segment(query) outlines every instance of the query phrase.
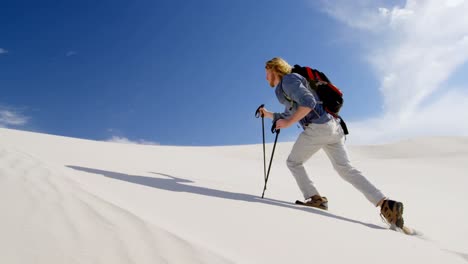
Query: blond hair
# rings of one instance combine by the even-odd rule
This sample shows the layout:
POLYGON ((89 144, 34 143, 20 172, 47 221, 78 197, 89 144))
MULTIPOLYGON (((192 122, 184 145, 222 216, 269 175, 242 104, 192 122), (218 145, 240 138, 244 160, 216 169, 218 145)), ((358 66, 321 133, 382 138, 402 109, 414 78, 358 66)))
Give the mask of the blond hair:
POLYGON ((279 57, 276 57, 266 62, 265 68, 267 69, 271 69, 273 70, 280 75, 281 79, 284 75, 291 73, 291 71, 292 67, 283 59, 279 57))

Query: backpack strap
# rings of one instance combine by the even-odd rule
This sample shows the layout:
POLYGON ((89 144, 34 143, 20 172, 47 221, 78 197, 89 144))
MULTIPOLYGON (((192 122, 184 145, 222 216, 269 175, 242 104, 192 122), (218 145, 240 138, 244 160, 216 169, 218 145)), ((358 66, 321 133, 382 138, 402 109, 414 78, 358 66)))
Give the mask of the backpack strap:
POLYGON ((282 80, 280 85, 280 87, 284 97, 285 97, 285 98, 291 105, 289 109, 290 110, 292 110, 294 106, 294 104, 295 102, 287 95, 282 87, 282 80))
POLYGON ((343 117, 339 116, 338 117, 340 120, 340 125, 343 130, 345 136, 349 134, 349 132, 347 126, 345 122, 342 118, 343 117))

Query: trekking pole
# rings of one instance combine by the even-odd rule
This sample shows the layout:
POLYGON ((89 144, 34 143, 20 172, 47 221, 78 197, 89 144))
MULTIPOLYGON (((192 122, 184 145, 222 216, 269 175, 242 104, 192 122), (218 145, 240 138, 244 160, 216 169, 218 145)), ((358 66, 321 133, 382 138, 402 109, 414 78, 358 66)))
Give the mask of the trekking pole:
MULTIPOLYGON (((265 139, 264 122, 264 115, 265 114, 261 113, 262 123, 262 128, 263 146, 263 151, 264 169, 264 179, 266 183, 267 174, 266 173, 266 164, 265 147, 265 139)), ((257 109, 255 113, 255 117, 258 118, 260 117, 260 109, 263 108, 264 108, 264 103, 257 108, 257 109)))
POLYGON ((276 123, 275 121, 271 129, 272 134, 273 133, 276 133, 276 135, 273 147, 272 154, 270 160, 269 166, 266 178, 265 179, 265 183, 262 195, 262 199, 264 198, 264 194, 266 189, 267 183, 269 176, 272 163, 274 155, 276 145, 279 133, 280 133, 280 129, 276 129, 276 123))

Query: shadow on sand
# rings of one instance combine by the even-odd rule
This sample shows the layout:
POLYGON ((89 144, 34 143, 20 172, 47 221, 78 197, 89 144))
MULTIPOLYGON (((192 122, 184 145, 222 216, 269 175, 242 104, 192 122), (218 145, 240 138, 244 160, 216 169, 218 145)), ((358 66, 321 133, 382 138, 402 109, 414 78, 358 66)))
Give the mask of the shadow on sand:
POLYGON ((189 185, 185 183, 193 183, 192 181, 157 172, 150 172, 157 175, 163 176, 165 178, 157 178, 134 175, 130 175, 121 173, 77 166, 66 166, 69 168, 76 170, 99 175, 114 179, 142 185, 168 191, 179 192, 183 192, 219 198, 235 200, 247 202, 253 202, 282 207, 296 210, 300 210, 356 224, 364 225, 364 226, 375 229, 385 229, 385 228, 372 224, 366 223, 336 215, 327 212, 319 209, 312 208, 294 205, 294 204, 278 200, 258 197, 253 195, 219 190, 189 185))

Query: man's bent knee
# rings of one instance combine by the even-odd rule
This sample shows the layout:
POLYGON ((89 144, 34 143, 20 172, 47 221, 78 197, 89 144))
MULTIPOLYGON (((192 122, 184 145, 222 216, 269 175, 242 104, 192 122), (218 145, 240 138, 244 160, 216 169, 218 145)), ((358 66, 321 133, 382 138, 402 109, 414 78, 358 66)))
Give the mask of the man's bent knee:
POLYGON ((303 164, 303 162, 294 161, 294 160, 290 158, 289 157, 286 161, 287 166, 290 168, 294 168, 300 166, 304 165, 303 164))

